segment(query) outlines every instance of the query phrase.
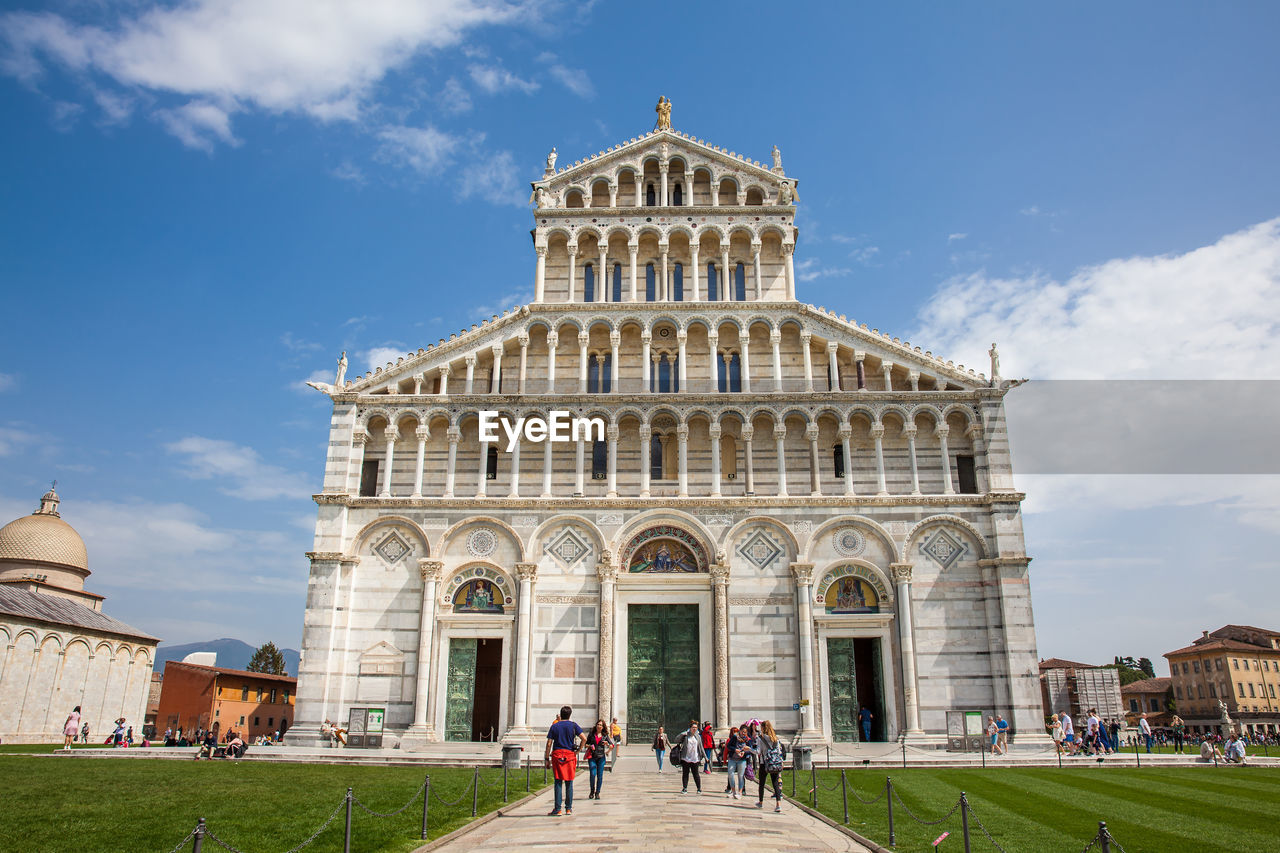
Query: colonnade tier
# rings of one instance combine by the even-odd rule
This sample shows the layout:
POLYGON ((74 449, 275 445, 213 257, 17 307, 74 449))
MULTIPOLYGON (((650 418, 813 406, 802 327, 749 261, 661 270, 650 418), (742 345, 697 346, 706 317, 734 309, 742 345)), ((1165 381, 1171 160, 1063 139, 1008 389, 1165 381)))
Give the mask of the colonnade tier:
POLYGON ((813 412, 798 407, 678 410, 664 406, 574 411, 574 417, 599 418, 597 428, 569 432, 567 441, 531 441, 517 432, 522 416, 548 417, 547 409, 494 409, 517 434, 515 438, 501 425, 489 437, 481 434, 479 415, 472 409, 461 415, 444 409, 414 410, 367 409, 357 416, 347 459, 337 463, 339 481, 326 481, 326 491, 354 496, 404 497, 563 496, 605 497, 934 495, 985 494, 989 479, 983 428, 974 407, 956 401, 946 405, 825 407, 813 412))
POLYGON ((469 350, 455 352, 447 360, 415 373, 409 370, 380 389, 383 393, 402 395, 484 395, 698 393, 820 393, 846 391, 930 391, 963 389, 960 383, 923 369, 919 362, 933 359, 930 353, 904 352, 898 357, 810 331, 799 318, 761 315, 684 315, 676 311, 650 316, 533 317, 516 333, 469 350))
POLYGON ((690 164, 682 156, 674 156, 664 163, 656 156, 649 156, 642 165, 623 163, 606 172, 598 171, 587 177, 570 180, 561 186, 547 189, 544 205, 535 210, 538 216, 570 209, 664 208, 777 207, 789 208, 790 202, 777 205, 777 189, 756 177, 716 170, 705 164, 690 164))

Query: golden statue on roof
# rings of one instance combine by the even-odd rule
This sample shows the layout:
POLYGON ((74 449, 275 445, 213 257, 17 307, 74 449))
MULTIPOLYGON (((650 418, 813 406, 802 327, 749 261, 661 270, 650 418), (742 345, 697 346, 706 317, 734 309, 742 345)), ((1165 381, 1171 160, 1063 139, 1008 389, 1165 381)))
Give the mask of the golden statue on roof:
POLYGON ((665 96, 660 96, 660 99, 655 109, 658 115, 657 130, 661 131, 666 130, 671 130, 671 110, 672 106, 670 100, 665 98, 665 96))

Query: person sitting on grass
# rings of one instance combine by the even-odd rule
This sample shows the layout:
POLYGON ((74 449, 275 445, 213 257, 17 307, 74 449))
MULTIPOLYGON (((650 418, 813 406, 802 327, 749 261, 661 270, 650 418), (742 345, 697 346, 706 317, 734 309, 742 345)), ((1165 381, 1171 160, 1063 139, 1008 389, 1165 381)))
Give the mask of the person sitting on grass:
POLYGON ((1245 742, 1244 738, 1234 734, 1229 738, 1225 752, 1225 762, 1244 765, 1246 761, 1245 742))

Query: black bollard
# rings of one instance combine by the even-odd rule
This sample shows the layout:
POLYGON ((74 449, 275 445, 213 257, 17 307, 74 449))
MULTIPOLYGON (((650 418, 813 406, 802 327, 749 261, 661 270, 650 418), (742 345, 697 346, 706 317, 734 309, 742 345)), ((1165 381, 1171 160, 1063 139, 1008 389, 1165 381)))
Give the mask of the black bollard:
POLYGON ((193 853, 201 853, 203 841, 206 831, 206 823, 205 818, 201 817, 198 821, 194 834, 193 853))
POLYGON ((1057 747, 1057 755, 1058 767, 1061 768, 1062 766, 1062 754, 1063 748, 1060 743, 1057 747))
POLYGON ((843 809, 843 823, 848 826, 849 820, 847 792, 847 783, 845 770, 841 769, 841 776, 842 799, 843 809))
POLYGON ((792 784, 791 789, 791 797, 794 799, 796 795, 796 771, 794 754, 793 752, 791 767, 792 784))
POLYGON ((345 823, 344 844, 343 853, 351 853, 352 803, 353 795, 352 788, 348 787, 345 800, 345 823))
POLYGON ((830 748, 829 744, 826 747, 826 756, 827 770, 831 769, 830 748))
POLYGON ((905 738, 902 743, 902 752, 903 764, 904 770, 907 766, 906 747, 905 738))
POLYGON ((985 768, 985 757, 986 753, 985 744, 980 750, 980 752, 982 767, 985 768))
POLYGON ((886 777, 886 799, 888 810, 888 818, 889 844, 891 847, 896 846, 896 841, 894 827, 892 796, 893 798, 892 786, 890 777, 886 777))
POLYGON ((421 840, 426 840, 428 836, 428 813, 430 794, 430 777, 428 773, 425 780, 424 791, 424 803, 422 815, 421 834, 421 840))
POLYGON ((530 777, 531 771, 531 758, 526 757, 526 793, 528 794, 531 790, 531 781, 530 777))
POLYGON ((965 853, 971 853, 968 819, 968 805, 965 792, 962 791, 960 797, 960 807, 962 819, 962 830, 963 844, 965 853))
POLYGON ((478 799, 478 791, 480 770, 478 766, 474 769, 473 784, 473 802, 471 815, 473 818, 477 815, 478 799))
POLYGON ((816 769, 815 763, 811 759, 811 776, 812 792, 811 796, 812 802, 812 806, 815 810, 817 807, 817 792, 816 769))
POLYGON ((508 773, 506 764, 504 760, 503 767, 503 802, 508 803, 508 773))
POLYGON ((1134 748, 1136 765, 1139 769, 1141 765, 1141 759, 1137 741, 1135 738, 1134 743, 1134 748))
POLYGON ((1110 837, 1105 821, 1099 821, 1099 829, 1098 838, 1100 842, 1102 853, 1110 853, 1110 837))

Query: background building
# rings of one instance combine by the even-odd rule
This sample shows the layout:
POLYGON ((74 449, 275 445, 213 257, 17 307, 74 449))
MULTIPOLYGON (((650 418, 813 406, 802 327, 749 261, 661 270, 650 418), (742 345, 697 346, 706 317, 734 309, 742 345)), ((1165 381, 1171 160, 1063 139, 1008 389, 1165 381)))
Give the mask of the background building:
POLYGON ((1121 692, 1126 721, 1129 725, 1137 726, 1140 715, 1146 712, 1149 725, 1153 727, 1169 726, 1174 715, 1167 710, 1167 701, 1172 698, 1172 679, 1158 677, 1132 682, 1123 686, 1121 692))
POLYGON ((156 647, 159 640, 102 613, 103 596, 85 590, 85 580, 90 574, 85 542, 59 514, 59 496, 52 489, 42 497, 39 509, 0 528, 0 733, 11 743, 61 742, 63 723, 77 704, 93 738, 106 739, 118 718, 124 717, 140 740, 156 647))
POLYGON ((386 708, 387 737, 411 746, 432 741, 538 738, 562 704, 574 705, 579 719, 617 716, 631 742, 648 742, 659 724, 677 730, 691 718, 713 720, 718 731, 749 717, 767 718, 810 741, 856 741, 859 705, 873 710, 873 739, 944 743, 948 709, 1003 713, 1016 731, 1044 735, 1036 693, 1035 640, 1018 492, 1014 486, 1002 402, 1013 383, 986 377, 833 311, 797 301, 794 270, 796 181, 786 175, 777 149, 767 165, 660 124, 658 129, 558 169, 554 150, 533 189, 533 301, 349 381, 342 361, 334 384, 313 383, 333 399, 331 431, 308 590, 295 738, 314 739, 324 718, 345 719, 353 706, 386 708), (516 419, 561 410, 601 420, 600 432, 562 443, 481 435, 481 409, 516 419))
POLYGON ((1042 707, 1045 718, 1067 709, 1075 721, 1095 708, 1103 720, 1122 719, 1123 709, 1118 670, 1111 668, 1053 658, 1039 662, 1042 707))
POLYGON ((1164 654, 1170 666, 1175 701, 1179 714, 1192 732, 1220 731, 1222 702, 1235 724, 1251 733, 1280 733, 1280 705, 1277 700, 1277 692, 1280 688, 1280 632, 1248 626, 1228 625, 1214 631, 1206 631, 1189 646, 1164 654))
POLYGON ((156 725, 161 736, 165 730, 184 733, 192 739, 197 729, 214 729, 221 737, 231 729, 247 740, 265 734, 286 733, 293 721, 297 679, 289 677, 168 660, 165 667, 156 725))

